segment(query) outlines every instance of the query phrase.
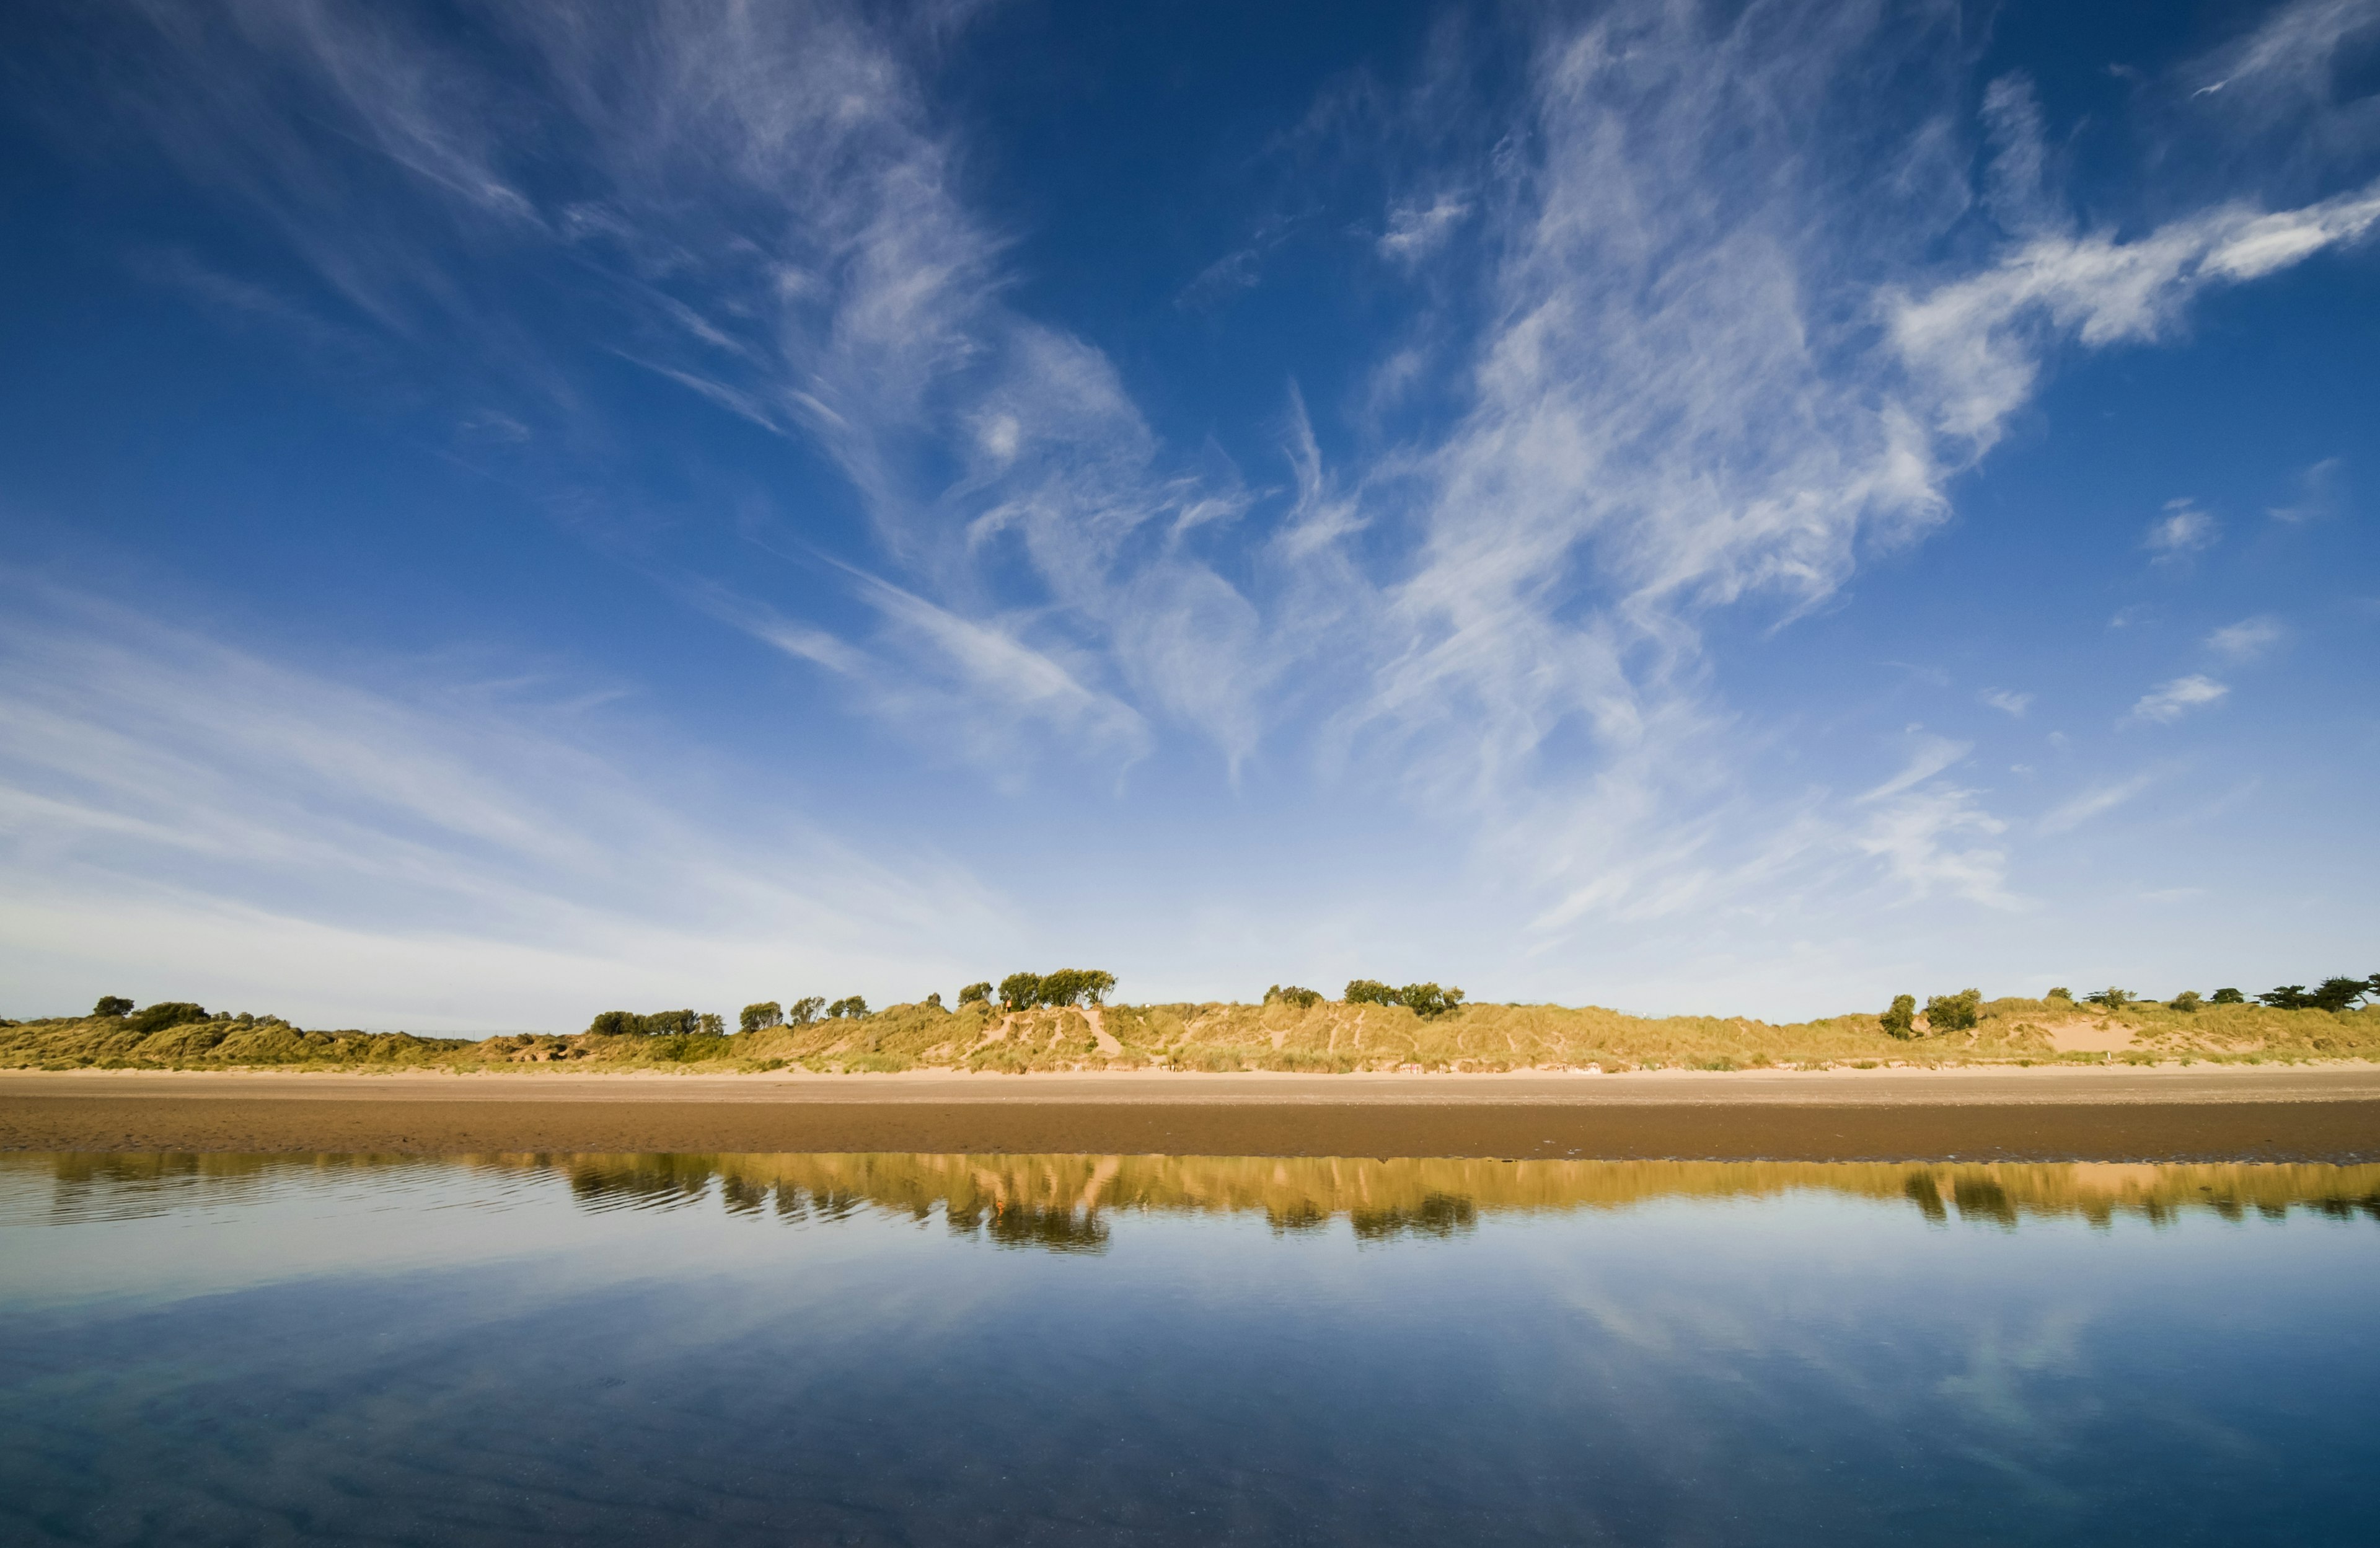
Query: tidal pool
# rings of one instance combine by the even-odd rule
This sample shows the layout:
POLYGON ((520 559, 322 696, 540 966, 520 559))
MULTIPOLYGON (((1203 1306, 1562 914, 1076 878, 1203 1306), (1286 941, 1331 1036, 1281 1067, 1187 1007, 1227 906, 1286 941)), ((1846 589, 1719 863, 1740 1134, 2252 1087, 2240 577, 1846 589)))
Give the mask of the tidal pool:
POLYGON ((1833 1164, 873 1155, 360 1157, 0 1156, 0 1537, 13 1543, 1673 1543, 2367 1542, 2380 1471, 2380 1166, 1833 1164))

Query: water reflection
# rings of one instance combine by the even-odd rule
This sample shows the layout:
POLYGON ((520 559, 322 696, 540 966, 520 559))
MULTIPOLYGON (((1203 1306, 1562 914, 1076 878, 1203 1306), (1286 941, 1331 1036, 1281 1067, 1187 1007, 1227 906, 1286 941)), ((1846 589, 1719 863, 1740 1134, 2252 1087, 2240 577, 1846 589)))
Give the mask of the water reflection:
MULTIPOLYGON (((1671 1199, 1754 1200, 1802 1192, 1908 1202, 1929 1223, 2015 1230, 2026 1220, 2081 1219, 2103 1228, 2124 1215, 2159 1225, 2195 1210, 2235 1221, 2304 1211, 2334 1219, 2380 1218, 2380 1165, 2226 1164, 1936 1164, 1525 1161, 1333 1158, 795 1153, 790 1154, 498 1154, 441 1159, 362 1155, 71 1154, 0 1157, 0 1224, 73 1223, 241 1206, 288 1182, 357 1184, 382 1197, 413 1180, 425 1186, 460 1165, 493 1183, 564 1179, 577 1206, 591 1213, 713 1207, 755 1222, 828 1223, 865 1211, 942 1223, 953 1236, 1067 1254, 1104 1251, 1117 1216, 1152 1213, 1261 1214, 1277 1236, 1319 1232, 1344 1219, 1358 1243, 1456 1238, 1475 1231, 1482 1216, 1618 1210, 1671 1199)), ((500 1186, 473 1200, 478 1208, 504 1208, 522 1195, 500 1186)))
POLYGON ((1625 1542, 1888 1544, 2350 1542, 2370 1538, 2370 1479, 2380 1475, 2380 1339, 2366 1311, 2380 1250, 2380 1166, 1769 1164, 1114 1156, 564 1154, 468 1158, 0 1155, 0 1542, 162 1544, 302 1542, 521 1544, 1028 1542, 1054 1548, 1289 1542, 1356 1548, 1560 1548, 1625 1542))

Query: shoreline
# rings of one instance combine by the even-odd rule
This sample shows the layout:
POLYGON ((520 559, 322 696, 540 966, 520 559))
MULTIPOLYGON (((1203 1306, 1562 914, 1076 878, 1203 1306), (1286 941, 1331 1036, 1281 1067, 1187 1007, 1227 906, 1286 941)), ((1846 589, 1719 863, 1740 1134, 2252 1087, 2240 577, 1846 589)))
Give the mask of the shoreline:
POLYGON ((104 1071, 0 1073, 0 1150, 232 1153, 765 1152, 1028 1153, 1725 1160, 2380 1161, 2380 1067, 2338 1064, 2313 1066, 2070 1067, 1518 1075, 1050 1074, 738 1075, 392 1072, 385 1074, 104 1071))

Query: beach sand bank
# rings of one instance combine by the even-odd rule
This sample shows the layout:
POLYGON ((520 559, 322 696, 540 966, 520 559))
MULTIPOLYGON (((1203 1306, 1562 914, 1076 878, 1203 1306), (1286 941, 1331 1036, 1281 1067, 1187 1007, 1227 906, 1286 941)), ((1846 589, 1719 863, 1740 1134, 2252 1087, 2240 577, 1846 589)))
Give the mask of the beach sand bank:
POLYGON ((458 1154, 583 1152, 820 1152, 1755 1160, 2380 1161, 2380 1067, 2355 1066, 2139 1067, 1483 1076, 1087 1075, 717 1076, 410 1073, 385 1075, 97 1072, 0 1075, 0 1150, 458 1154))

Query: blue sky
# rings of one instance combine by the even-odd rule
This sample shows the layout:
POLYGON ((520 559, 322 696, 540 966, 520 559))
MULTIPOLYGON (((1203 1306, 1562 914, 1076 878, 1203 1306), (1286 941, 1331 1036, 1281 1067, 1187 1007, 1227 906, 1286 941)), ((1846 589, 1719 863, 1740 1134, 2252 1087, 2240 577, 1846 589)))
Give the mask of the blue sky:
POLYGON ((11 6, 0 165, 0 1011, 43 1014, 118 992, 383 1028, 576 1028, 595 1009, 863 993, 880 1005, 1025 967, 1107 966, 1128 999, 1255 997, 1269 982, 1435 979, 1490 998, 1788 1017, 1871 1006, 1901 991, 2260 987, 2377 967, 2370 855, 2380 737, 2380 0, 2248 6, 492 6, 128 3, 11 6))

